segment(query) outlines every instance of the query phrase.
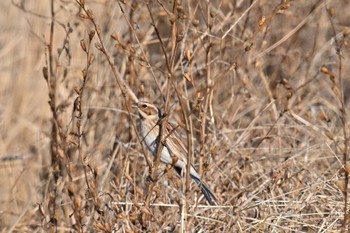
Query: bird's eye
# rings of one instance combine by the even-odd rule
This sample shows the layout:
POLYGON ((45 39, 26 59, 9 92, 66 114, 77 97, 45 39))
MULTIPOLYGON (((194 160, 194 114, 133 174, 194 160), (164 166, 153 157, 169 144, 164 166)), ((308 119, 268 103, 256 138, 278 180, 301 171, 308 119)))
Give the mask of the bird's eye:
POLYGON ((142 104, 141 107, 143 108, 147 108, 147 105, 146 104, 142 104))

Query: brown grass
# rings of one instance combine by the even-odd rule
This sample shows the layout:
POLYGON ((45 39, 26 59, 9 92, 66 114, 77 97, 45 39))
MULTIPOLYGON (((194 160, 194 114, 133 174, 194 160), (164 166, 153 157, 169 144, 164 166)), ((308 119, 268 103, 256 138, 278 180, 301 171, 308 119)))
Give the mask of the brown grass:
POLYGON ((334 1, 224 1, 145 1, 14 1, 1 1, 0 72, 1 77, 0 120, 0 231, 6 232, 205 232, 347 232, 349 221, 347 184, 350 167, 348 163, 350 69, 349 56, 350 4, 346 0, 334 1), (195 185, 179 178, 172 169, 161 164, 154 166, 152 157, 143 147, 137 132, 137 117, 129 106, 138 99, 147 99, 158 105, 168 115, 166 119, 179 125, 178 130, 190 151, 189 157, 222 204, 218 206, 209 206, 202 200, 195 185))

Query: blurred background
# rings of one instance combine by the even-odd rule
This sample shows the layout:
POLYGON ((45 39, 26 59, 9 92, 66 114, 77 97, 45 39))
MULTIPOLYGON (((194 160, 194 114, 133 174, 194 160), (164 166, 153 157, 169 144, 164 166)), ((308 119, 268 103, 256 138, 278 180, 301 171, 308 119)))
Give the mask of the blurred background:
MULTIPOLYGON (((4 232, 78 231, 129 232, 153 231, 220 232, 322 232, 340 229, 344 218, 344 171, 349 169, 343 161, 343 155, 348 153, 348 115, 350 83, 349 47, 350 5, 347 0, 333 1, 228 1, 120 1, 86 0, 84 6, 75 1, 48 1, 15 0, 1 2, 0 69, 0 230, 4 232), (185 143, 191 135, 192 149, 192 162, 221 202, 221 208, 192 207, 207 202, 195 199, 200 196, 195 186, 184 196, 183 182, 171 169, 160 176, 151 196, 151 203, 164 203, 147 209, 137 204, 146 201, 149 169, 143 156, 152 157, 142 149, 137 133, 137 116, 129 107, 135 101, 128 93, 123 97, 126 87, 140 99, 151 101, 164 110, 166 96, 169 90, 170 121, 179 125, 178 131, 185 143), (189 205, 184 216, 179 204, 185 197, 189 205), (121 88, 115 80, 119 78, 126 84, 121 88), (143 218, 148 211, 152 213, 150 218, 143 218), (118 74, 113 71, 108 55, 118 74)), ((166 166, 159 167, 159 173, 164 173, 166 166)))

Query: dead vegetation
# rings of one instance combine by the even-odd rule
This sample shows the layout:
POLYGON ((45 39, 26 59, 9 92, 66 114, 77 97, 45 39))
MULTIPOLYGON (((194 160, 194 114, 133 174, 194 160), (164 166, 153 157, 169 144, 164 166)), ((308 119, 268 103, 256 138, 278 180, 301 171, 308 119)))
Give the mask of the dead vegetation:
POLYGON ((107 1, 101 0, 53 1, 14 1, 1 3, 2 33, 0 37, 1 77, 0 121, 1 128, 0 167, 0 229, 4 232, 250 232, 348 232, 348 184, 349 93, 349 26, 350 18, 348 1, 266 1, 107 1), (147 99, 161 107, 168 120, 180 125, 177 129, 190 151, 189 155, 205 181, 220 199, 222 205, 210 206, 202 199, 198 200, 200 192, 193 183, 188 188, 184 179, 180 179, 173 170, 161 164, 154 170, 153 159, 143 146, 137 132, 137 117, 129 106, 138 99, 147 99))

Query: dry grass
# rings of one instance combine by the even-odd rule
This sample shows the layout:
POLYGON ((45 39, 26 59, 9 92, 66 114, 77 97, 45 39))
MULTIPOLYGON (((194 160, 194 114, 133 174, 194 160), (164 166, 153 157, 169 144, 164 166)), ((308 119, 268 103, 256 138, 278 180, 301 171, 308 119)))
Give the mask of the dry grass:
POLYGON ((349 218, 344 213, 348 197, 347 177, 350 167, 347 163, 348 146, 350 81, 349 40, 350 5, 348 1, 272 1, 183 1, 177 4, 169 1, 121 1, 86 0, 84 5, 74 1, 1 1, 0 72, 1 76, 0 129, 0 229, 4 232, 93 232, 182 232, 347 232, 349 218), (198 192, 194 184, 186 193, 186 182, 162 164, 156 171, 146 163, 145 156, 152 162, 152 157, 142 148, 137 133, 137 117, 129 108, 136 98, 147 99, 159 105, 168 115, 170 120, 180 124, 178 130, 192 152, 189 156, 206 181, 219 198, 222 206, 210 206, 203 200, 197 200, 198 192))

